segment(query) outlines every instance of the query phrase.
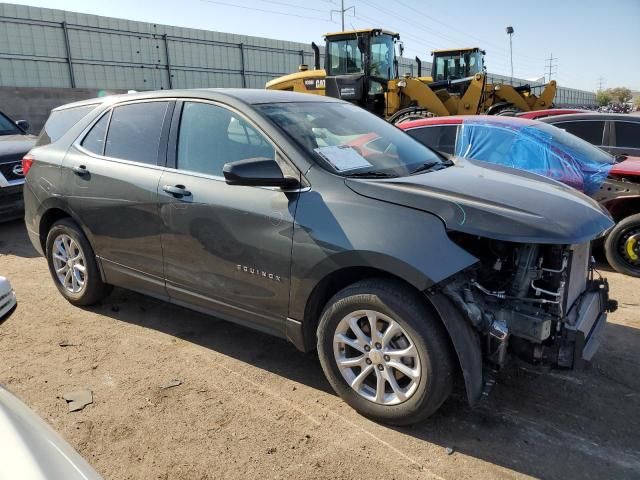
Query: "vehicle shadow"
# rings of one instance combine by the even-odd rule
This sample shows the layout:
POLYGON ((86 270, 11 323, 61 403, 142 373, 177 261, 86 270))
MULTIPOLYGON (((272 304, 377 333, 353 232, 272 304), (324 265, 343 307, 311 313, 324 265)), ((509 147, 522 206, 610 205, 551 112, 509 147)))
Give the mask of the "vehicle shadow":
MULTIPOLYGON (((640 329, 610 323, 605 333, 605 342, 594 363, 586 370, 575 372, 541 369, 514 362, 499 374, 492 394, 477 407, 472 409, 467 404, 463 392, 457 392, 428 420, 412 427, 389 428, 392 435, 402 435, 441 446, 523 474, 541 478, 572 478, 589 479, 638 477, 640 470, 640 381, 637 374, 640 369, 640 329)), ((90 309, 118 320, 156 330, 206 348, 315 389, 332 394, 315 354, 302 354, 286 341, 121 289, 116 290, 103 304, 90 309)))
POLYGON ((40 256, 33 247, 29 239, 23 218, 9 221, 0 223, 0 255, 13 255, 25 258, 34 258, 40 256))

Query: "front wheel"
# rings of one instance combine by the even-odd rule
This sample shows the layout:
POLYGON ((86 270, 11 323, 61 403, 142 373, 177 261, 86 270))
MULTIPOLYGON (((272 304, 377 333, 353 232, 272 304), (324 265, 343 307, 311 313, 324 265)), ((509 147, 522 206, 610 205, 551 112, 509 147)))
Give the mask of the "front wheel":
POLYGON ((401 283, 379 279, 359 282, 342 290, 329 301, 321 317, 318 329, 318 351, 323 370, 334 390, 353 408, 362 414, 375 420, 395 425, 404 425, 420 421, 435 412, 451 393, 454 367, 449 339, 440 321, 426 305, 420 295, 401 283))
POLYGON ((637 277, 640 277, 640 214, 636 214, 625 218, 616 224, 607 237, 605 241, 605 254, 608 262, 618 272, 637 277))

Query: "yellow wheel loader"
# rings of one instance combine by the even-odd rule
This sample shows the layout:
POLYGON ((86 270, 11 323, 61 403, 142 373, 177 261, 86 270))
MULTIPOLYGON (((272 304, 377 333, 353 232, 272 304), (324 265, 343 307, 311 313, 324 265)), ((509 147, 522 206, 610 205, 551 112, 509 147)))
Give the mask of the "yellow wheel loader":
POLYGON ((434 51, 432 77, 422 77, 421 60, 417 58, 418 66, 417 76, 399 76, 396 49, 402 56, 403 46, 398 34, 380 29, 369 29, 326 34, 325 67, 320 67, 320 54, 318 46, 313 42, 315 70, 309 70, 306 65, 301 65, 299 72, 274 79, 266 84, 266 89, 285 90, 330 96, 352 102, 394 123, 431 116, 492 114, 512 114, 517 111, 526 111, 551 108, 557 85, 551 80, 539 97, 535 96, 528 85, 519 87, 503 84, 496 85, 488 84, 484 66, 484 52, 477 48, 434 51))

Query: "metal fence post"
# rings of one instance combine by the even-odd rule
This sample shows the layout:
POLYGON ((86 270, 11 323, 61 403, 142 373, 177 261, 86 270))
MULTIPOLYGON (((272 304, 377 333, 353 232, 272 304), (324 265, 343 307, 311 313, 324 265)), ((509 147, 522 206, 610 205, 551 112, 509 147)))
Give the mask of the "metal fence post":
POLYGON ((70 46, 68 30, 66 21, 63 21, 61 24, 63 31, 66 51, 67 61, 69 69, 71 88, 76 88, 76 84, 71 53, 71 48, 70 46))
POLYGON ((173 89, 172 73, 171 66, 169 49, 168 42, 167 34, 163 34, 163 38, 165 50, 166 58, 166 64, 168 75, 168 79, 169 89, 173 89))
POLYGON ((246 88, 246 79, 245 64, 244 43, 239 43, 241 58, 241 66, 242 86, 244 88, 246 88))

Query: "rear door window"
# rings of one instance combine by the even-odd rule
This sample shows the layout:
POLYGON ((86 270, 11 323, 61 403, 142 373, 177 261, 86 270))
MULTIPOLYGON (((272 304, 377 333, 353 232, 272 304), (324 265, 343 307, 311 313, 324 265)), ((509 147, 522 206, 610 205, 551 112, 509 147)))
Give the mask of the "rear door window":
POLYGON ((621 147, 640 148, 640 123, 621 121, 614 122, 615 128, 616 147, 621 147))
POLYGON ((82 142, 82 147, 91 152, 98 155, 104 155, 105 138, 110 116, 110 112, 106 112, 100 119, 91 129, 82 142))
POLYGON ((114 108, 112 113, 107 136, 104 156, 155 165, 158 159, 158 153, 164 120, 168 105, 167 101, 153 101, 136 103, 119 106, 114 108))
POLYGON ((455 150, 457 129, 457 125, 445 125, 441 126, 432 126, 412 129, 407 131, 408 134, 423 144, 435 150, 449 154, 454 154, 455 150))
POLYGON ((594 145, 603 145, 603 138, 605 122, 603 121, 581 121, 561 122, 553 123, 553 125, 566 131, 594 145))
POLYGON ((210 104, 197 102, 185 102, 182 113, 178 140, 177 163, 178 169, 215 176, 223 176, 223 166, 229 162, 252 158, 264 158, 275 159, 275 149, 259 131, 241 117, 226 108, 210 104))
POLYGON ((97 106, 97 104, 69 108, 62 110, 53 111, 46 122, 36 142, 36 146, 46 145, 57 141, 73 126, 97 106))

